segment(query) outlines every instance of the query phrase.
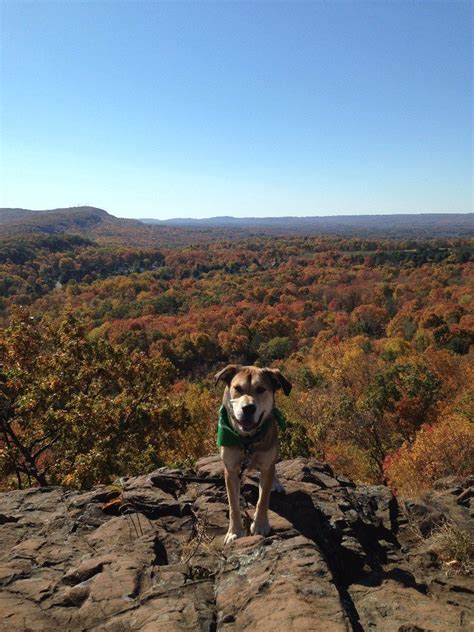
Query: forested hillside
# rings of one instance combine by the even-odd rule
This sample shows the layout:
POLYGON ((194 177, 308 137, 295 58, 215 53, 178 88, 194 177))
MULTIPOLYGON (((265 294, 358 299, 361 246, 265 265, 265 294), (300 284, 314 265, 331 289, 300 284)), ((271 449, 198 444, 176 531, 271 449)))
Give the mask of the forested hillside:
POLYGON ((282 438, 283 457, 315 456, 331 463, 338 471, 363 482, 387 482, 400 493, 420 491, 445 474, 467 474, 473 461, 474 376, 471 346, 474 338, 473 243, 471 238, 407 239, 391 240, 329 236, 234 237, 229 230, 217 239, 198 244, 185 230, 172 244, 162 240, 153 245, 126 245, 70 234, 9 235, 0 242, 0 475, 3 487, 50 483, 85 486, 164 464, 185 465, 214 450, 215 425, 222 387, 214 387, 212 375, 228 362, 278 366, 295 385, 289 398, 280 397, 278 403, 288 418, 288 427, 282 438))
POLYGON ((41 211, 16 208, 0 208, 0 238, 12 235, 77 235, 110 244, 153 246, 169 245, 182 246, 191 243, 213 242, 217 239, 237 239, 271 237, 298 237, 330 235, 354 238, 399 239, 468 238, 474 234, 474 213, 434 213, 379 215, 354 215, 275 217, 252 217, 240 218, 224 216, 202 219, 136 220, 119 218, 102 209, 88 206, 78 206, 41 211))

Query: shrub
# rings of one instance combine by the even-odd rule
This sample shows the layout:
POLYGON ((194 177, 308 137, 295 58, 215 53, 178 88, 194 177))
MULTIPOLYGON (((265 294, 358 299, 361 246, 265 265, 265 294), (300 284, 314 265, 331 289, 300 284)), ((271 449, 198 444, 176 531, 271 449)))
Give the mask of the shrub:
POLYGON ((338 473, 349 477, 358 482, 371 482, 377 478, 377 471, 367 451, 364 450, 353 444, 345 442, 339 442, 329 447, 325 451, 324 458, 333 468, 338 473))
POLYGON ((279 455, 281 459, 291 459, 299 457, 306 457, 310 456, 310 452, 309 443, 304 425, 287 419, 286 422, 286 428, 279 432, 279 455))
POLYGON ((420 492, 430 487, 435 480, 450 475, 466 476, 472 473, 474 458, 474 424, 463 415, 456 413, 447 415, 438 422, 432 426, 426 425, 421 428, 412 443, 405 443, 397 452, 385 458, 384 469, 389 484, 401 494, 406 495, 420 492))

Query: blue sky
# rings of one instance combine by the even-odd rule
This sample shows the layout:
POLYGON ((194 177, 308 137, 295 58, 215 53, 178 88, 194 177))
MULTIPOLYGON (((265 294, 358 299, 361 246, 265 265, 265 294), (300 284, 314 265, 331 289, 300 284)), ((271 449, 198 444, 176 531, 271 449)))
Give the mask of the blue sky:
POLYGON ((414 212, 472 212, 472 6, 469 2, 413 1, 230 2, 66 1, 62 2, 1 0, 1 52, 0 205, 40 209, 89 204, 123 217, 171 217, 313 215, 414 212))

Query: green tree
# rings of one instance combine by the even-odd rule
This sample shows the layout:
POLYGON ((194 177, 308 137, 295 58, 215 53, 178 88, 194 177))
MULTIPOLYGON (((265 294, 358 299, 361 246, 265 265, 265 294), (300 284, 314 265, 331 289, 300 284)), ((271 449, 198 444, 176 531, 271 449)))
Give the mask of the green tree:
POLYGON ((273 338, 267 342, 260 345, 258 351, 261 359, 263 363, 267 363, 277 359, 282 359, 288 356, 292 352, 293 344, 289 337, 278 336, 273 338))

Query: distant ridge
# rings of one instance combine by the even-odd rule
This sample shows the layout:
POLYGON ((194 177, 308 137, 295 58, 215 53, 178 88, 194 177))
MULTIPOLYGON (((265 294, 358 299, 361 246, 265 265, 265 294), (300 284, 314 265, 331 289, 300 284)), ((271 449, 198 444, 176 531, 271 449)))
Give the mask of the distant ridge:
POLYGON ((474 236, 474 213, 432 213, 406 214, 386 215, 357 215, 313 216, 259 217, 237 218, 229 216, 221 216, 201 219, 179 218, 166 220, 142 219, 145 224, 164 226, 179 226, 185 228, 199 229, 220 228, 263 229, 270 232, 298 234, 304 233, 311 234, 319 233, 326 234, 358 234, 366 236, 370 233, 376 233, 380 238, 385 232, 389 236, 412 236, 416 233, 423 237, 452 236, 474 236))
POLYGON ((139 220, 118 218, 100 208, 89 206, 79 206, 49 210, 33 210, 18 208, 0 208, 0 237, 29 234, 74 234, 104 242, 132 245, 155 245, 159 242, 165 245, 170 239, 173 243, 210 241, 218 239, 292 235, 296 236, 337 235, 346 237, 409 238, 474 237, 474 213, 436 213, 377 215, 355 215, 284 217, 261 217, 238 218, 230 216, 220 216, 202 219, 180 218, 166 220, 148 219, 139 220))
POLYGON ((439 219, 470 218, 474 222, 474 213, 461 213, 454 212, 450 213, 406 213, 351 215, 314 215, 310 216, 246 217, 222 216, 216 216, 208 218, 172 218, 168 219, 140 218, 139 221, 150 224, 154 223, 163 224, 215 224, 220 223, 273 224, 290 222, 295 221, 299 223, 320 222, 340 223, 347 221, 362 223, 397 218, 410 220, 417 219, 423 221, 427 219, 439 219))

